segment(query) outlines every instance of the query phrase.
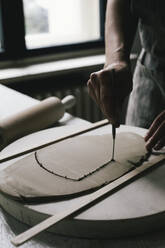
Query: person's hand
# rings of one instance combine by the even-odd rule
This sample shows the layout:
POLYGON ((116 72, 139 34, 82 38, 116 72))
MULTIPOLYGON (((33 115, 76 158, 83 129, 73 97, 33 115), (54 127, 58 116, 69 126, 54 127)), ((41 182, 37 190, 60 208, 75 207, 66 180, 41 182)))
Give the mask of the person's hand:
POLYGON ((164 145, 165 147, 165 110, 161 112, 153 122, 149 129, 149 130, 146 136, 145 137, 146 145, 146 149, 150 151, 153 149, 158 150, 160 150, 164 145))
POLYGON ((91 73, 90 78, 87 83, 88 87, 89 94, 92 98, 95 101, 111 124, 114 124, 117 128, 120 124, 120 115, 123 103, 124 100, 126 96, 128 96, 132 89, 132 76, 131 72, 130 67, 127 63, 115 63, 97 72, 91 73), (114 78, 114 83, 113 80, 113 76, 114 78))

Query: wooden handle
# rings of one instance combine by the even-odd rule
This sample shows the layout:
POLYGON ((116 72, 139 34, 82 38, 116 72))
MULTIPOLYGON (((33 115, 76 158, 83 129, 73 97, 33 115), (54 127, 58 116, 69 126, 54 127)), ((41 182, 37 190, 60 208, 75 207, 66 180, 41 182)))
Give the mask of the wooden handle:
POLYGON ((61 118, 64 114, 64 109, 63 105, 59 99, 55 97, 50 97, 46 99, 29 108, 3 120, 0 122, 0 126, 1 134, 3 138, 3 142, 5 146, 17 139, 33 132, 38 131, 44 128, 48 127, 52 125, 61 118))
POLYGON ((128 173, 116 180, 89 195, 88 195, 73 206, 60 213, 58 213, 52 216, 40 223, 21 234, 15 237, 11 242, 16 246, 18 246, 24 243, 41 232, 67 217, 75 213, 80 210, 83 210, 83 208, 88 206, 92 203, 93 203, 101 197, 111 193, 120 188, 127 182, 136 177, 143 172, 155 166, 160 161, 165 159, 165 155, 161 155, 156 157, 152 160, 152 163, 148 162, 145 163, 141 166, 128 173))
POLYGON ((69 95, 65 97, 64 97, 61 102, 62 102, 63 106, 64 104, 64 109, 66 110, 74 106, 76 102, 76 100, 74 96, 70 95, 69 95))
POLYGON ((61 101, 59 98, 55 97, 50 97, 25 110, 18 113, 12 116, 0 121, 0 147, 3 148, 15 140, 29 134, 43 129, 49 127, 62 118, 65 112, 65 110, 71 107, 75 104, 75 98, 72 96, 67 96, 61 101))

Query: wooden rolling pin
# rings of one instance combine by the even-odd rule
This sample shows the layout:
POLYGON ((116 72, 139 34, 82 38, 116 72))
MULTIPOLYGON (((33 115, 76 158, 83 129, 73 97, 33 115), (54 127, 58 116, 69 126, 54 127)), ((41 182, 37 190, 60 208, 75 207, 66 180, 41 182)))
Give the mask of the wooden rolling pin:
POLYGON ((65 110, 71 107, 75 104, 75 97, 71 95, 70 95, 68 96, 67 96, 62 100, 56 97, 50 97, 27 109, 9 117, 2 120, 0 120, 0 150, 15 140, 29 134, 40 130, 49 127, 62 118, 65 112, 65 110))

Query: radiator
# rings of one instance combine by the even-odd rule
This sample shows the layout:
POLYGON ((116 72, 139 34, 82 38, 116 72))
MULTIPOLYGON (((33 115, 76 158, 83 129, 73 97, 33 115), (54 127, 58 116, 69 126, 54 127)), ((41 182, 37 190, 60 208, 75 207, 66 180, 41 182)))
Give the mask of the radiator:
POLYGON ((91 122, 95 122, 100 120, 105 119, 105 118, 98 107, 97 106, 94 102, 89 96, 88 94, 87 87, 82 85, 80 86, 74 87, 67 89, 68 88, 57 90, 50 89, 46 91, 40 92, 31 96, 39 100, 42 100, 50 96, 55 96, 61 99, 67 95, 74 95, 76 98, 76 105, 67 111, 71 114, 77 117, 87 120, 91 122))

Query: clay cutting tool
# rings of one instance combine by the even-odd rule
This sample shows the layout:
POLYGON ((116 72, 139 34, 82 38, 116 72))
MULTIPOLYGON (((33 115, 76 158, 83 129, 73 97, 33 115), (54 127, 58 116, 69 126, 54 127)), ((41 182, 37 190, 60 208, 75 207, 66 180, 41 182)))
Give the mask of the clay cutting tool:
MULTIPOLYGON (((112 124, 112 131, 113 145, 112 150, 111 161, 115 161, 114 157, 115 151, 115 147, 116 133, 116 128, 114 124, 112 124)), ((115 90, 115 71, 113 68, 112 72, 111 76, 112 74, 112 85, 113 91, 115 94, 114 88, 115 90)), ((114 104, 113 108, 114 107, 115 110, 115 100, 116 96, 114 94, 113 98, 114 104)))
POLYGON ((112 124, 112 133, 113 143, 112 152, 111 161, 115 161, 114 157, 115 151, 115 145, 116 133, 116 129, 115 125, 112 124))

